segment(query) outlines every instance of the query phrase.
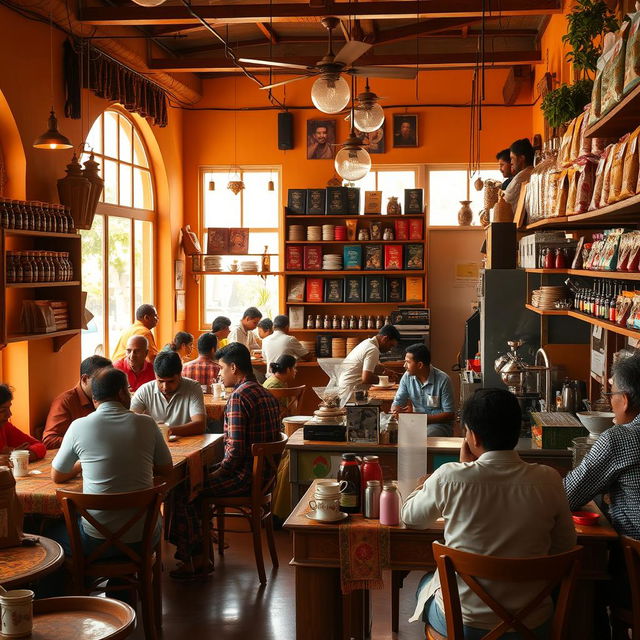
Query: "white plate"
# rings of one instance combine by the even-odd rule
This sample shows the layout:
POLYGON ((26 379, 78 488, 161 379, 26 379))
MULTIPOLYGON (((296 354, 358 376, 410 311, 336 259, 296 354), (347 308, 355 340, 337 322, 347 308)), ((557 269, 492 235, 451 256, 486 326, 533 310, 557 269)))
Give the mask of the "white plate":
POLYGON ((370 388, 383 390, 388 389, 392 389, 396 386, 395 383, 392 383, 388 385, 379 385, 381 384, 371 385, 371 387, 370 388))
POLYGON ((333 523, 342 521, 349 517, 348 513, 341 512, 340 517, 332 520, 328 520, 316 518, 313 513, 309 513, 305 514, 308 519, 318 522, 327 523, 333 523))

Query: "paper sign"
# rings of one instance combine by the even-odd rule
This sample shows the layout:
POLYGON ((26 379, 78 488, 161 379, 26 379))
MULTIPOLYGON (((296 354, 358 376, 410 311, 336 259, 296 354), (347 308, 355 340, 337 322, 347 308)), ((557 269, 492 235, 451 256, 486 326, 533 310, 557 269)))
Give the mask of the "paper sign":
POLYGON ((455 266, 455 280, 454 287, 464 287, 475 286, 479 278, 479 271, 480 267, 478 263, 457 263, 455 266))
POLYGON ((398 486, 404 501, 417 486, 419 479, 427 473, 427 447, 426 443, 427 433, 427 414, 400 413, 398 419, 398 459, 397 463, 398 473, 398 486))

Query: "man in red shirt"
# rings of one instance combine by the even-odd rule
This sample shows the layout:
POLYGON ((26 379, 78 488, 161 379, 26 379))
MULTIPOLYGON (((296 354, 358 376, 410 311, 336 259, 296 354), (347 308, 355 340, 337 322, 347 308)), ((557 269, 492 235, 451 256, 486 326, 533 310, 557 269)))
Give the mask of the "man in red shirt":
POLYGON ((146 359, 148 354, 149 346, 146 337, 142 335, 133 335, 128 339, 125 350, 125 356, 121 359, 114 362, 113 367, 121 370, 127 375, 130 393, 134 393, 141 386, 147 382, 155 380, 155 375, 152 363, 146 359))
POLYGON ((46 452, 46 448, 42 443, 31 436, 23 432, 16 427, 9 421, 12 415, 11 406, 13 398, 13 394, 11 388, 5 384, 0 384, 0 454, 9 454, 14 450, 29 450, 29 460, 34 461, 43 458, 46 452))
POLYGON ((53 400, 47 418, 43 435, 43 441, 47 449, 56 449, 60 448, 63 437, 70 425, 75 419, 86 416, 93 412, 95 408, 92 400, 91 383, 94 375, 103 368, 112 366, 111 360, 100 356, 93 355, 82 361, 80 369, 80 380, 75 387, 62 393, 53 400))

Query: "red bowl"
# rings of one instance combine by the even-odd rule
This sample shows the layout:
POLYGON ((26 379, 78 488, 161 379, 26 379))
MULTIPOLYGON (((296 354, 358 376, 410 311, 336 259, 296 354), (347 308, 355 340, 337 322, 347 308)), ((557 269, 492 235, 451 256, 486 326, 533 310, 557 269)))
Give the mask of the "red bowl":
POLYGON ((589 526, 595 524, 599 517, 599 514, 591 512, 581 511, 572 512, 572 518, 576 524, 589 526))

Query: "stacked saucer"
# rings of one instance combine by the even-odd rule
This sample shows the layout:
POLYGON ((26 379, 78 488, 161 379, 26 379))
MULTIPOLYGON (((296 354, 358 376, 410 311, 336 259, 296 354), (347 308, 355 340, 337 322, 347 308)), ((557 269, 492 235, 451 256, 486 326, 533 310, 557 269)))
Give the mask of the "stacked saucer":
POLYGON ((330 224, 322 225, 322 237, 323 241, 334 241, 334 235, 335 225, 330 224))
POLYGON ((563 300, 569 297, 569 292, 566 286, 542 286, 541 288, 533 291, 531 304, 535 307, 544 310, 555 310, 555 303, 559 300, 563 300))
POLYGON ((289 230, 288 239, 291 241, 304 241, 306 229, 304 225, 290 225, 289 230))
POLYGON ((323 270, 334 271, 338 271, 342 270, 343 266, 343 259, 342 255, 338 254, 325 254, 323 257, 323 270))
POLYGON ((319 242, 322 240, 322 226, 307 226, 307 241, 319 242))
POLYGON ((245 272, 258 272, 258 265, 257 261, 253 260, 247 260, 245 261, 241 261, 240 266, 240 271, 245 272))
POLYGON ((302 346, 308 351, 311 356, 315 358, 316 354, 316 345, 315 341, 300 341, 302 346))
POLYGON ((347 239, 347 227, 343 225, 336 225, 334 231, 334 239, 337 241, 343 241, 347 239))
POLYGON ((204 257, 204 271, 222 271, 222 256, 212 255, 210 256, 208 255, 204 257))

